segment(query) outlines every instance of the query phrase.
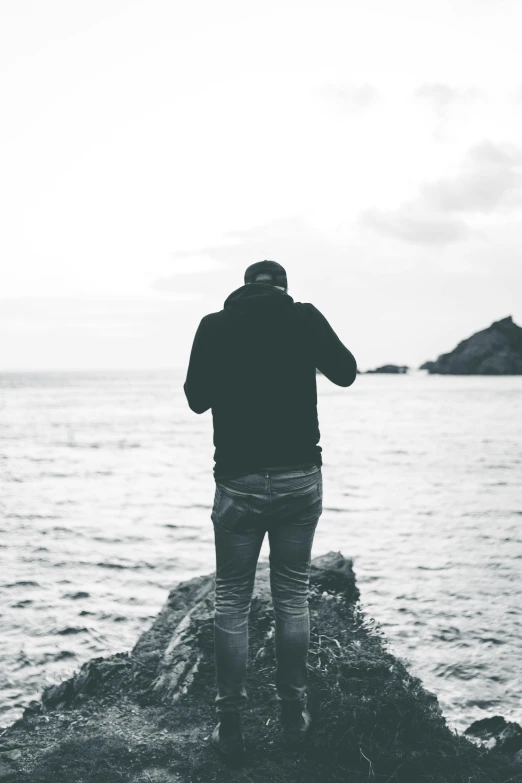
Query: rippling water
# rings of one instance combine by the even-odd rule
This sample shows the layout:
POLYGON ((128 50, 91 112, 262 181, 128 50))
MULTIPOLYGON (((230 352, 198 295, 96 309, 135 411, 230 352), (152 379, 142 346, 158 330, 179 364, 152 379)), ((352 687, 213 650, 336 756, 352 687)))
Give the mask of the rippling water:
MULTIPOLYGON (((210 513, 214 495, 211 412, 198 416, 189 410, 182 389, 184 372, 155 372, 3 373, 0 377, 0 725, 9 725, 44 686, 70 676, 85 659, 131 648, 156 615, 174 583, 214 569, 214 548, 210 513)), ((439 699, 449 725, 461 732, 474 719, 499 713, 522 724, 522 603, 519 598, 522 560, 522 377, 436 377, 419 373, 403 376, 361 375, 350 389, 339 388, 318 376, 319 412, 323 452, 324 510, 316 534, 313 556, 335 549, 352 558, 366 610, 382 625, 393 652, 402 656, 439 699)), ((260 557, 269 557, 266 539, 260 557)))

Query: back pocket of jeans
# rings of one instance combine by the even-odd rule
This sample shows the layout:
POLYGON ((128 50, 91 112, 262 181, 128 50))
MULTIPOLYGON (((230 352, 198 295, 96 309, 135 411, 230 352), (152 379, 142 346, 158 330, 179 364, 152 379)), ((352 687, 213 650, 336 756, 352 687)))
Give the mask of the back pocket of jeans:
POLYGON ((297 476, 293 479, 285 481, 285 485, 279 488, 279 492, 285 494, 302 496, 313 492, 319 489, 322 483, 322 479, 321 474, 317 475, 314 473, 308 476, 297 476))
POLYGON ((219 482, 219 486, 225 493, 239 497, 248 497, 251 492, 249 492, 248 486, 239 482, 234 482, 233 480, 229 480, 221 479, 219 482))

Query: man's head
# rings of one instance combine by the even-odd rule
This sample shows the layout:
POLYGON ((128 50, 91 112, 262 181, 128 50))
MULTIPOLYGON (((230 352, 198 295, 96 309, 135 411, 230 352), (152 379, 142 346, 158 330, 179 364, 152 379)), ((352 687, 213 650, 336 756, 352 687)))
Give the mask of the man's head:
POLYGON ((286 292, 288 287, 286 272, 284 268, 276 262, 268 260, 264 260, 251 265, 245 270, 244 280, 245 284, 258 283, 268 284, 280 288, 286 292))

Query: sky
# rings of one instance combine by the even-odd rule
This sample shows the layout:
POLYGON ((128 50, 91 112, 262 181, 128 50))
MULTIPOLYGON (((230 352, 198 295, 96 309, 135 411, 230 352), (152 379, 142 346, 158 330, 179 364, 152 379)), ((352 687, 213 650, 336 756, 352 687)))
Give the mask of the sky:
POLYGON ((220 310, 228 294, 242 285, 245 267, 267 257, 285 266, 292 298, 317 305, 364 370, 389 362, 416 366, 452 349, 460 340, 510 314, 522 326, 522 79, 520 48, 522 4, 515 0, 270 0, 261 3, 235 0, 0 0, 0 370, 186 368, 195 331, 203 315, 220 310))

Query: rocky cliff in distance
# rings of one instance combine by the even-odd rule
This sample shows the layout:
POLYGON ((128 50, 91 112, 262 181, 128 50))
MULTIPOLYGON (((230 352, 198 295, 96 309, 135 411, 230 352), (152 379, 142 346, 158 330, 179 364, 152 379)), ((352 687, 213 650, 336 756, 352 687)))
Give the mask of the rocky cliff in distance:
POLYGON ((366 370, 367 374, 379 373, 386 374, 407 374, 409 367, 405 365, 400 365, 388 364, 377 368, 372 370, 366 370))
POLYGON ((515 324, 510 315, 459 343, 455 349, 449 353, 440 355, 436 361, 429 361, 421 365, 420 369, 425 369, 431 374, 474 375, 522 375, 522 328, 515 324))
MULTIPOLYGON (((248 751, 241 766, 233 767, 219 758, 209 739, 215 723, 215 668, 213 652, 213 572, 176 585, 155 621, 130 651, 87 661, 71 679, 45 689, 40 701, 31 702, 21 719, 0 733, 0 783, 268 783, 415 783, 522 783, 518 735, 509 723, 509 749, 499 742, 491 751, 455 734, 447 726, 435 696, 424 689, 419 679, 411 675, 402 661, 388 652, 379 627, 361 611, 352 563, 336 551, 313 559, 310 584, 311 637, 309 663, 309 705, 315 719, 313 736, 301 753, 286 750, 282 740, 275 691, 274 619, 267 561, 259 563, 249 623, 249 674, 247 680, 249 704, 243 719, 248 751)), ((486 729, 507 733, 499 718, 486 729)))

